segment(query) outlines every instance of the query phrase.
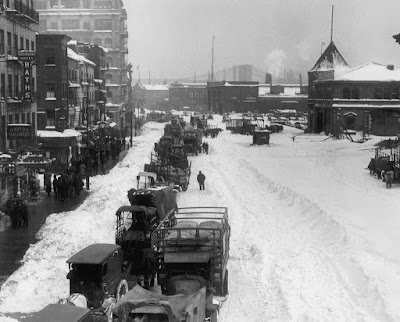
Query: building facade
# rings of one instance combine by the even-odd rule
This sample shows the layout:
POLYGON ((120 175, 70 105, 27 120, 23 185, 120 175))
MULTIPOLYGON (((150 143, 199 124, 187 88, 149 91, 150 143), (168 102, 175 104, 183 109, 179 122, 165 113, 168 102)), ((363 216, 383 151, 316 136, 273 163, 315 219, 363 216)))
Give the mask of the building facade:
POLYGON ((41 81, 37 84, 38 98, 37 102, 38 108, 38 130, 57 130, 61 132, 65 129, 69 128, 68 115, 68 63, 67 44, 70 39, 68 36, 59 34, 46 34, 42 35, 37 35, 37 76, 41 81))
POLYGON ((106 53, 104 69, 105 88, 107 101, 104 105, 107 114, 111 116, 119 128, 125 127, 125 104, 128 98, 127 64, 126 57, 128 53, 127 44, 128 35, 127 30, 127 13, 123 7, 123 0, 38 0, 37 5, 40 16, 40 32, 63 33, 78 41, 100 46, 106 48, 106 53))
POLYGON ((222 82, 207 82, 208 110, 212 112, 221 114, 234 111, 239 113, 243 112, 254 111, 256 108, 259 95, 259 82, 222 81, 222 82))
POLYGON ((191 111, 205 112, 208 110, 207 95, 207 83, 172 83, 169 87, 169 100, 171 109, 180 110, 185 107, 189 107, 191 111))
POLYGON ((132 89, 132 101, 135 105, 135 107, 144 108, 150 110, 167 110, 169 107, 169 95, 170 97, 169 88, 167 85, 154 85, 142 84, 141 82, 137 82, 132 89))
POLYGON ((17 176, 23 176, 22 171, 15 167, 11 167, 16 160, 20 151, 34 146, 37 129, 37 121, 36 86, 37 82, 35 61, 36 57, 36 32, 38 31, 39 15, 35 10, 33 1, 11 0, 7 1, 0 1, 0 101, 0 159, 0 205, 4 203, 8 198, 16 195, 17 187, 17 176))
POLYGON ((348 131, 360 131, 375 135, 396 136, 400 130, 400 70, 391 65, 384 65, 373 63, 364 64, 351 69, 341 56, 332 42, 314 67, 309 73, 310 88, 309 93, 309 125, 312 132, 318 133, 323 131, 336 136, 348 131))

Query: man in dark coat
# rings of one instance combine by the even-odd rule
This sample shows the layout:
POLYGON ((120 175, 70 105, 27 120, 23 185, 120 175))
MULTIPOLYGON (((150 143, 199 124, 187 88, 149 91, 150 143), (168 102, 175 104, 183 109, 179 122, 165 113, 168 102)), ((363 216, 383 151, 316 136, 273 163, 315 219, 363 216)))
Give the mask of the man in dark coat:
POLYGON ((204 175, 200 170, 199 173, 197 176, 197 180, 199 184, 200 190, 205 190, 204 184, 205 180, 205 176, 204 175))

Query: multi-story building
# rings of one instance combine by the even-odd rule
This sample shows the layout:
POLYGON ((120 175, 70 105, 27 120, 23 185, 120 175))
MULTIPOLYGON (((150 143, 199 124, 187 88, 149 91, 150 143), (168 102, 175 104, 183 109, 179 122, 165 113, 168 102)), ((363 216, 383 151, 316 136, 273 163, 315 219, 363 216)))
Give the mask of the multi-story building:
POLYGON ((41 81, 37 84, 38 98, 38 130, 57 130, 61 132, 65 129, 69 128, 68 119, 68 63, 67 44, 70 39, 67 35, 57 34, 44 34, 42 35, 37 35, 37 52, 38 56, 37 67, 37 76, 41 81))
POLYGON ((189 107, 191 111, 207 112, 207 83, 172 83, 169 88, 169 97, 170 105, 172 109, 180 110, 184 107, 189 107))
MULTIPOLYGON (((36 131, 36 112, 37 108, 36 99, 36 68, 34 63, 36 58, 36 32, 38 31, 39 15, 35 10, 33 1, 11 0, 6 1, 0 0, 0 126, 0 151, 4 152, 8 151, 18 154, 18 150, 34 146, 36 131)), ((3 170, 0 174, 0 204, 15 194, 15 171, 7 174, 3 170)))
POLYGON ((121 129, 125 126, 125 104, 128 98, 127 64, 126 60, 126 56, 128 52, 127 45, 128 34, 127 31, 127 14, 124 8, 122 0, 40 0, 35 1, 40 17, 40 32, 63 33, 78 41, 101 46, 107 49, 106 54, 104 70, 104 74, 107 103, 105 105, 106 113, 111 116, 121 129))
POLYGON ((255 111, 257 102, 259 95, 259 82, 222 81, 220 82, 207 82, 208 100, 208 109, 212 112, 221 114, 234 111, 237 112, 242 112, 255 111))
POLYGON ((169 105, 169 87, 166 85, 162 85, 150 84, 152 85, 144 84, 140 83, 142 82, 137 82, 132 89, 132 100, 134 103, 136 108, 145 108, 149 110, 164 110, 168 109, 169 105))
POLYGON ((338 52, 332 41, 313 68, 309 73, 310 86, 309 91, 309 107, 310 111, 309 120, 311 132, 323 132, 338 135, 345 131, 360 131, 376 135, 397 135, 400 130, 400 69, 396 69, 393 65, 384 65, 373 63, 364 64, 351 69, 338 52))

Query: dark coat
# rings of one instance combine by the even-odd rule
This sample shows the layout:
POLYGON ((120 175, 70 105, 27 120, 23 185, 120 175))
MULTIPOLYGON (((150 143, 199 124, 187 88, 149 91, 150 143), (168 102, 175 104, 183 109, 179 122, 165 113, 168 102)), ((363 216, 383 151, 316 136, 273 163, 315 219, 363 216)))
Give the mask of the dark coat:
POLYGON ((200 183, 204 183, 205 179, 205 177, 203 173, 199 174, 197 176, 197 181, 200 183))

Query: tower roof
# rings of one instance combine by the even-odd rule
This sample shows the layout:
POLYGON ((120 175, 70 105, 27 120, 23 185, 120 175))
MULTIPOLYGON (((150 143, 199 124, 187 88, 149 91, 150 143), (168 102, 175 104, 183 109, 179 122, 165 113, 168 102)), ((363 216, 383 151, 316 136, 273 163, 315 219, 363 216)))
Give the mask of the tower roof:
POLYGON ((340 53, 337 48, 333 41, 330 42, 330 43, 317 61, 316 63, 310 71, 324 70, 337 69, 335 68, 342 67, 349 68, 349 66, 346 61, 340 53))

